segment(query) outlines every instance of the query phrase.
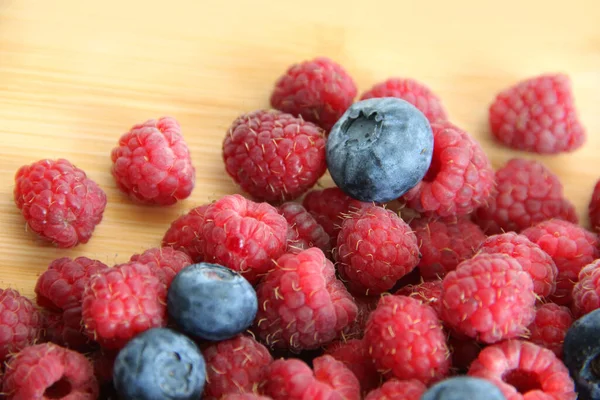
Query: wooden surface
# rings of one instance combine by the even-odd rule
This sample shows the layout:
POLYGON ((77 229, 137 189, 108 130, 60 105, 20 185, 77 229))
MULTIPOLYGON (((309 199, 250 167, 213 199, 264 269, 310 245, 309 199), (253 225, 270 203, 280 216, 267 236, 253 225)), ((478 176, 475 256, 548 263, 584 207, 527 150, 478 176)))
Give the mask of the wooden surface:
MULTIPOLYGON (((571 75, 580 115, 590 134, 586 147, 574 154, 539 158, 562 178, 567 194, 584 217, 590 193, 597 178, 600 143, 600 4, 595 0, 572 0, 565 4, 541 0, 469 1, 355 1, 349 0, 253 1, 63 0, 0 0, 0 287, 13 287, 31 296, 37 275, 56 257, 85 255, 110 264, 126 261, 131 254, 158 245, 171 220, 193 206, 237 190, 224 172, 219 145, 230 123, 238 114, 268 106, 268 97, 274 81, 292 63, 320 55, 329 56, 344 65, 356 81, 361 91, 390 76, 408 76, 424 81, 441 96, 453 120, 479 138, 497 168, 512 156, 532 157, 497 147, 490 139, 486 118, 487 106, 497 91, 521 78, 544 72, 565 72, 571 75), (109 202, 103 219, 90 242, 71 250, 59 250, 40 243, 29 232, 12 199, 13 177, 19 166, 44 158, 65 157, 83 169, 107 191, 109 202), (197 170, 197 186, 189 199, 171 208, 152 208, 132 204, 118 192, 110 175, 110 150, 131 124, 168 114, 180 120, 197 170)), ((323 178, 322 185, 331 185, 330 179, 323 178)))

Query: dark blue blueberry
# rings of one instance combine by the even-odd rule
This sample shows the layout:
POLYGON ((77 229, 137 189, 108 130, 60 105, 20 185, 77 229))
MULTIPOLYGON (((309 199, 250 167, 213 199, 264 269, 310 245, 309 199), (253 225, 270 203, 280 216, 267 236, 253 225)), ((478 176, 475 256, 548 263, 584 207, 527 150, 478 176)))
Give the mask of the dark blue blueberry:
POLYGON ((204 359, 197 345, 185 335, 166 328, 155 328, 146 331, 133 338, 118 354, 114 364, 113 380, 115 388, 120 399, 125 400, 177 400, 200 399, 205 384, 206 368, 204 359))
POLYGON ((183 331, 191 336, 213 341, 218 341, 230 338, 244 331, 252 324, 257 312, 258 303, 256 293, 251 284, 242 276, 236 272, 221 265, 206 263, 198 263, 186 267, 179 272, 171 283, 168 294, 167 304, 169 316, 183 331))
POLYGON ((464 376, 459 376, 446 379, 437 383, 431 387, 422 395, 421 400, 507 400, 498 387, 489 381, 479 378, 464 376))
POLYGON ((364 202, 386 202, 397 199, 423 179, 431 163, 433 151, 433 133, 429 122, 422 112, 406 101, 396 98, 373 98, 354 103, 338 121, 331 130, 328 137, 326 148, 327 163, 330 174, 337 186, 349 196, 364 202))
POLYGON ((563 345, 563 360, 569 371, 571 376, 575 382, 579 400, 595 400, 600 399, 600 308, 585 315, 573 323, 567 332, 563 345))

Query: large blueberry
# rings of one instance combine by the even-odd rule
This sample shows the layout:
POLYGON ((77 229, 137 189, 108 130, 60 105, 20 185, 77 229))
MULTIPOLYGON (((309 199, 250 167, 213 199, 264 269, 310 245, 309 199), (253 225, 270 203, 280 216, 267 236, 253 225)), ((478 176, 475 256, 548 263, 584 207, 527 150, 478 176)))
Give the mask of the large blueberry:
POLYGON ((430 166, 433 150, 433 133, 429 122, 422 112, 406 101, 396 98, 373 98, 354 103, 338 121, 330 131, 326 146, 327 165, 331 176, 338 187, 348 195, 358 200, 366 202, 387 202, 398 198, 421 181, 430 166))
POLYGON ((563 359, 576 385, 579 396, 579 400, 600 400, 600 308, 583 316, 573 323, 567 332, 563 345, 563 359))
POLYGON ((205 361, 196 344, 185 335, 166 328, 153 328, 142 333, 134 338, 120 351, 115 360, 113 374, 114 385, 120 399, 127 400, 196 400, 200 398, 204 389, 206 373, 205 361))
POLYGON ((507 400, 498 387, 489 381, 479 378, 464 376, 458 376, 443 380, 432 386, 422 395, 421 400, 507 400))
POLYGON ((194 337, 215 341, 228 339, 246 330, 252 323, 256 315, 258 304, 256 292, 250 283, 238 273, 221 265, 208 263, 198 263, 186 267, 177 274, 170 285, 167 302, 169 316, 184 332, 194 337))

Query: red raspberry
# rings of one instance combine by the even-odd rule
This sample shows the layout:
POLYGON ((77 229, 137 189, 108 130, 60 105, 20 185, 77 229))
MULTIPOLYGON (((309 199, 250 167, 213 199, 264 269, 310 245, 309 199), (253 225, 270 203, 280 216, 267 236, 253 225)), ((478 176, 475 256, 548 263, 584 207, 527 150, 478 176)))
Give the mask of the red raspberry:
POLYGON ((228 394, 220 398, 220 400, 273 400, 269 397, 260 395, 252 393, 239 393, 235 394, 228 394))
POLYGON ((423 303, 427 304, 433 308, 437 315, 440 315, 441 309, 442 281, 441 279, 430 281, 426 281, 416 285, 407 285, 399 289, 395 294, 412 297, 417 299, 423 303))
POLYGON ((514 149, 544 154, 556 154, 562 152, 571 152, 581 147, 586 142, 586 132, 578 117, 569 77, 563 74, 545 74, 521 81, 512 86, 505 89, 498 94, 489 108, 489 121, 492 133, 499 142, 514 149))
POLYGON ((39 339, 43 321, 42 316, 29 299, 21 295, 18 291, 11 289, 0 289, 0 363, 2 363, 12 354, 34 343, 39 339))
POLYGON ((461 371, 467 371, 472 363, 478 356, 483 346, 473 339, 469 338, 461 337, 454 335, 450 335, 448 339, 448 343, 452 356, 452 366, 454 370, 461 371))
POLYGON ((364 400, 420 400, 427 388, 421 381, 415 379, 403 380, 391 379, 383 384, 380 388, 374 390, 368 393, 364 400))
POLYGON ((574 391, 574 384, 565 365, 549 350, 527 341, 519 340, 508 340, 497 344, 484 348, 469 369, 468 375, 490 380, 500 388, 507 400, 553 399, 558 400, 574 400, 578 397, 574 391))
POLYGON ((287 244, 286 240, 288 224, 285 218, 279 214, 274 207, 266 203, 256 203, 237 194, 224 196, 212 204, 205 212, 201 235, 204 239, 202 252, 206 261, 222 265, 239 272, 250 282, 254 283, 272 267, 272 261, 284 253, 287 244))
POLYGON ((166 287, 153 273, 151 268, 143 264, 133 262, 108 269, 90 278, 85 288, 83 295, 82 309, 83 321, 87 335, 107 349, 120 349, 132 338, 142 332, 154 327, 161 327, 166 325, 166 287))
POLYGON ((563 186, 558 177, 539 161, 515 158, 510 160, 501 168, 496 171, 496 186, 493 195, 485 205, 476 210, 474 217, 475 222, 488 234, 497 234, 512 231, 519 232, 542 221, 552 218, 558 218, 577 223, 577 216, 573 205, 563 197, 563 186))
POLYGON ((506 339, 515 338, 523 335, 535 316, 535 297, 532 278, 514 258, 501 254, 480 254, 460 264, 455 271, 450 272, 442 281, 441 317, 448 326, 460 334, 477 340, 484 343, 493 343, 506 339))
POLYGON ((559 358, 562 357, 563 347, 563 342, 567 332, 573 322, 573 317, 570 311, 567 307, 562 306, 552 303, 546 303, 537 307, 535 319, 528 329, 530 333, 528 340, 538 345, 553 351, 559 358))
POLYGON ((573 302, 572 304, 572 308, 576 317, 578 318, 596 309, 600 308, 600 258, 592 262, 581 269, 578 275, 578 281, 574 286, 572 293, 573 302))
POLYGON ((598 180, 594 187, 593 191, 588 207, 588 213, 591 226, 593 230, 597 232, 600 231, 600 180, 598 180))
POLYGON ((300 203, 288 202, 281 205, 278 209, 281 215, 285 217, 289 225, 288 232, 288 252, 296 252, 313 247, 317 247, 327 254, 331 249, 330 245, 331 239, 324 229, 316 220, 300 203))
POLYGON ((314 124, 288 114, 273 110, 260 110, 239 116, 232 124, 223 142, 223 158, 227 172, 242 189, 259 201, 282 202, 295 199, 303 194, 321 178, 327 169, 325 153, 325 132, 314 124))
POLYGON ((299 359, 290 358, 288 359, 278 359, 271 363, 268 370, 267 377, 264 388, 264 393, 276 400, 306 400, 303 396, 309 386, 315 382, 315 378, 312 371, 309 366, 299 359))
POLYGON ((312 248, 296 254, 285 254, 276 261, 276 267, 266 275, 257 288, 259 307, 256 319, 258 335, 272 348, 286 348, 294 351, 315 349, 334 340, 356 319, 357 307, 352 298, 340 281, 336 279, 334 266, 318 248, 312 248))
POLYGON ((347 195, 337 187, 333 187, 320 190, 313 190, 308 192, 303 199, 303 206, 314 216, 317 221, 331 238, 331 247, 337 246, 337 237, 344 219, 361 209, 372 206, 372 203, 361 202, 352 198, 347 195))
POLYGON ((343 279, 348 281, 354 292, 368 295, 381 293, 391 289, 398 280, 413 270, 419 261, 419 251, 416 237, 408 225, 393 212, 378 206, 372 206, 363 209, 344 220, 337 241, 337 250, 335 254, 340 275, 343 279))
POLYGON ((174 204, 178 201, 189 197, 195 185, 195 169, 192 163, 189 149, 182 135, 180 125, 174 118, 164 117, 157 120, 151 119, 135 125, 119 139, 118 146, 112 150, 111 157, 113 163, 112 174, 116 181, 118 188, 125 193, 133 200, 141 203, 165 206, 174 204))
POLYGON ((354 296, 355 303, 357 307, 357 315, 355 321, 346 328, 342 333, 342 340, 359 339, 363 337, 365 327, 371 312, 376 308, 379 298, 378 296, 374 296, 370 297, 366 296, 354 296))
POLYGON ((106 194, 94 181, 88 178, 85 172, 64 159, 52 160, 39 160, 31 165, 22 166, 17 172, 15 177, 14 200, 29 228, 44 240, 51 242, 59 248, 71 248, 89 241, 96 226, 101 222, 107 202, 106 194))
POLYGON ((62 257, 51 262, 46 271, 38 278, 35 289, 37 304, 49 310, 56 311, 62 310, 76 306, 81 304, 84 288, 90 277, 108 268, 108 266, 97 260, 93 260, 86 257, 78 257, 74 259, 67 257, 62 257))
POLYGON ((360 100, 372 98, 394 97, 402 99, 413 105, 421 111, 427 118, 431 122, 447 119, 447 113, 443 106, 440 98, 428 87, 422 83, 410 78, 391 78, 375 85, 369 90, 362 94, 360 100))
POLYGON ((416 299, 405 296, 389 295, 381 298, 375 311, 372 312, 366 328, 364 339, 369 347, 369 352, 377 368, 388 378, 395 377, 399 379, 417 379, 426 384, 432 383, 443 378, 448 373, 450 365, 449 352, 444 331, 436 313, 432 308, 416 299))
POLYGON ((264 382, 268 366, 273 360, 269 352, 266 348, 251 337, 243 335, 239 335, 234 338, 215 343, 206 348, 203 353, 206 362, 207 382, 204 389, 203 400, 218 399, 227 394, 259 391, 259 385, 264 382))
POLYGON ((551 257, 536 244, 532 242, 525 236, 511 232, 507 233, 491 236, 483 242, 479 250, 480 253, 489 254, 504 254, 514 258, 520 263, 524 271, 528 272, 532 278, 534 286, 534 292, 539 296, 543 298, 548 297, 554 293, 556 288, 556 281, 558 273, 557 267, 551 257))
POLYGON ((194 262, 202 262, 204 258, 203 253, 204 241, 202 235, 202 230, 204 222, 204 215, 210 204, 205 204, 192 209, 187 213, 174 220, 165 234, 162 240, 162 246, 166 247, 168 246, 188 254, 194 262))
POLYGON ((331 356, 345 365, 355 375, 359 382, 363 393, 365 393, 379 386, 381 379, 368 352, 368 347, 363 340, 353 339, 346 342, 334 342, 325 349, 325 353, 331 356))
POLYGON ((486 237, 479 227, 466 217, 447 217, 445 218, 426 218, 414 219, 410 225, 416 235, 420 252, 422 256, 418 265, 421 276, 427 280, 443 278, 448 272, 454 270, 459 263, 472 257, 479 246, 486 237))
POLYGON ((423 180, 403 196, 408 206, 422 213, 434 214, 443 217, 469 214, 475 209, 489 200, 494 183, 494 173, 489 160, 479 143, 466 132, 449 122, 437 122, 432 124, 434 139, 434 147, 431 165, 423 180))
POLYGON ((89 337, 85 334, 82 324, 82 313, 81 304, 56 312, 47 312, 43 314, 43 336, 44 341, 51 342, 63 347, 65 347, 80 352, 85 353, 93 347, 93 343, 89 337))
POLYGON ((571 291, 578 280, 578 275, 582 267, 600 257, 600 252, 598 248, 599 242, 597 235, 573 223, 556 219, 551 219, 540 223, 523 231, 522 234, 542 248, 545 252, 549 254, 555 263, 558 270, 557 284, 555 294, 549 299, 558 304, 565 305, 570 303, 572 299, 571 291))
POLYGON ((169 247, 160 247, 146 250, 141 254, 135 254, 130 258, 130 262, 134 262, 144 264, 150 267, 152 271, 168 289, 176 274, 185 267, 191 265, 193 262, 191 258, 185 253, 169 247))
POLYGON ((323 57, 319 57, 314 59, 290 66, 284 75, 279 78, 271 95, 270 102, 273 108, 295 115, 301 115, 305 120, 310 121, 320 126, 328 132, 352 103, 357 94, 357 88, 351 77, 341 66, 330 59, 323 57))
POLYGON ((320 382, 324 383, 340 395, 341 399, 350 400, 361 400, 360 384, 357 378, 351 370, 342 362, 329 355, 323 355, 313 360, 313 369, 315 378, 320 382))
POLYGON ((99 388, 92 365, 84 355, 52 344, 48 343, 28 347, 22 350, 9 361, 3 378, 2 391, 5 395, 7 400, 63 399, 96 400, 99 394, 99 388))

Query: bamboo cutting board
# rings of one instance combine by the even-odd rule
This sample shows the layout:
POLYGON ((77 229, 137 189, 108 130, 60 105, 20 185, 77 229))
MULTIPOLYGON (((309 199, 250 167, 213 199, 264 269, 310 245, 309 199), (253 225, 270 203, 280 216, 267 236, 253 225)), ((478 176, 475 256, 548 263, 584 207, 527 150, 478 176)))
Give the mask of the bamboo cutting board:
MULTIPOLYGON (((299 2, 259 0, 202 1, 114 0, 0 0, 0 287, 12 287, 31 297, 37 276, 55 257, 84 255, 111 264, 126 261, 132 254, 158 245, 170 222, 189 208, 238 190, 224 172, 220 144, 230 123, 238 114, 266 107, 273 82, 292 63, 324 54, 341 63, 355 79, 361 91, 390 76, 407 76, 423 81, 441 96, 452 120, 477 137, 497 168, 513 156, 533 157, 502 148, 492 142, 487 126, 487 107, 497 91, 520 79, 543 72, 566 72, 571 76, 581 118, 588 130, 588 143, 583 149, 568 155, 537 157, 562 178, 567 196, 575 203, 585 224, 587 203, 595 182, 600 176, 598 165, 600 146, 600 4, 595 0, 572 0, 560 7, 543 0, 493 2, 474 0, 456 0, 449 2, 402 1, 306 0, 299 2), (29 234, 12 198, 14 172, 21 166, 42 158, 68 158, 102 186, 110 198, 103 220, 89 243, 70 250, 53 249, 29 234), (132 205, 116 188, 110 173, 110 151, 120 137, 132 124, 169 114, 180 121, 197 170, 197 184, 192 197, 169 209, 132 205)), ((331 180, 325 176, 320 183, 329 187, 331 180)))

